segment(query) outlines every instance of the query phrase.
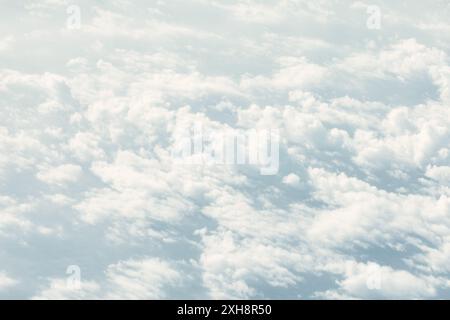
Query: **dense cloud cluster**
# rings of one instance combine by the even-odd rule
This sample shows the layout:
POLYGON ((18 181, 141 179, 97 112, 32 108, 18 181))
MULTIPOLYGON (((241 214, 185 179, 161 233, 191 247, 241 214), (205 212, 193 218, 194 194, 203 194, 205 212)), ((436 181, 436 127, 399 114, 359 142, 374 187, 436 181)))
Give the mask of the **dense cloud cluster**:
POLYGON ((1 3, 0 36, 0 297, 48 299, 253 298, 449 298, 450 291, 450 5, 445 1, 372 1, 243 1, 170 0, 146 1, 28 0, 1 3), (173 159, 171 150, 181 142, 190 128, 200 124, 207 130, 280 130, 279 169, 275 175, 261 175, 258 165, 187 165, 173 159), (81 270, 81 287, 73 288, 67 282, 66 269, 75 265, 81 270), (368 5, 380 9, 380 28, 368 28, 368 5))

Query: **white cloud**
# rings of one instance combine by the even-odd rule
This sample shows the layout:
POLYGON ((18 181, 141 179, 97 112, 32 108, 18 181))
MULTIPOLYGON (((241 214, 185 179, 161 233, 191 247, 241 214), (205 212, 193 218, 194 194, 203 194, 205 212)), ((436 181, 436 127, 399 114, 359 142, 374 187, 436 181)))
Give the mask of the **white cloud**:
POLYGON ((379 265, 375 263, 370 263, 364 264, 358 263, 348 263, 346 267, 345 275, 343 280, 338 281, 339 289, 318 293, 317 296, 324 298, 336 299, 337 298, 349 299, 353 298, 366 299, 408 299, 431 298, 435 296, 437 292, 434 286, 435 280, 418 277, 404 270, 395 270, 389 267, 379 265))
POLYGON ((103 281, 99 282, 81 279, 79 287, 69 285, 68 279, 60 278, 55 278, 49 279, 49 285, 38 292, 33 298, 39 300, 66 300, 91 299, 161 299, 166 297, 166 293, 165 288, 171 285, 175 287, 181 280, 181 275, 168 263, 159 259, 149 258, 145 258, 140 260, 128 260, 109 265, 105 271, 105 275, 103 281))
POLYGON ((86 281, 82 281, 79 288, 75 288, 68 285, 67 279, 63 279, 55 278, 56 279, 51 279, 48 288, 43 289, 36 295, 31 298, 37 300, 74 300, 91 299, 95 299, 98 295, 100 287, 96 282, 86 281))
POLYGON ((299 176, 293 173, 290 173, 290 174, 284 177, 283 178, 282 182, 288 185, 295 186, 297 186, 299 184, 300 180, 299 176))
POLYGON ((283 57, 278 60, 280 67, 271 77, 261 76, 244 76, 241 81, 241 86, 244 90, 265 89, 272 89, 285 90, 294 88, 299 89, 308 88, 312 86, 317 85, 327 76, 327 70, 325 67, 308 62, 304 57, 283 57))
POLYGON ((2 291, 14 286, 18 283, 18 281, 10 277, 6 274, 4 272, 0 271, 0 291, 2 291))
MULTIPOLYGON (((350 7, 335 1, 287 1, 262 3, 251 0, 226 2, 210 1, 115 1, 94 6, 86 0, 78 1, 82 13, 81 30, 67 30, 66 0, 49 0, 2 7, 0 54, 0 237, 5 243, 2 258, 6 269, 0 276, 1 297, 73 299, 120 298, 312 298, 445 298, 448 287, 450 219, 450 108, 448 18, 442 4, 380 2, 382 17, 381 30, 366 29, 367 4, 357 2, 350 7), (174 161, 170 152, 184 140, 196 123, 208 131, 280 129, 280 167, 277 175, 262 177, 254 165, 193 165, 174 161), (68 261, 84 261, 87 256, 99 257, 91 261, 81 291, 68 290, 65 278, 54 273, 68 261), (21 288, 10 284, 21 279, 21 288)), ((200 152, 192 157, 204 157, 207 152, 200 152)))
POLYGON ((33 225, 30 221, 24 214, 28 212, 33 206, 27 203, 19 203, 14 199, 10 197, 2 196, 0 199, 0 206, 1 210, 0 221, 0 236, 7 235, 10 233, 14 233, 15 227, 23 231, 27 231, 31 229, 33 225))
POLYGON ((265 284, 275 287, 287 288, 303 280, 296 272, 300 271, 310 263, 310 257, 290 252, 284 248, 277 247, 273 245, 252 240, 237 241, 231 232, 225 232, 212 235, 203 235, 205 246, 200 262, 204 271, 203 280, 210 291, 211 299, 246 299, 258 297, 258 290, 253 284, 265 284))
POLYGON ((165 288, 169 285, 176 285, 181 279, 181 274, 166 262, 158 259, 145 259, 143 260, 128 260, 108 267, 106 274, 108 280, 108 284, 113 289, 107 294, 107 298, 114 299, 161 299, 166 297, 165 288))
POLYGON ((424 45, 417 42, 414 38, 399 41, 388 48, 379 51, 363 53, 356 53, 345 59, 338 66, 346 71, 359 75, 363 75, 367 77, 387 77, 390 73, 403 79, 409 77, 418 72, 428 72, 432 66, 444 66, 447 60, 447 56, 444 51, 433 48, 429 48, 424 45))
POLYGON ((49 184, 55 184, 62 185, 75 182, 79 179, 82 173, 82 169, 80 166, 71 164, 66 164, 55 167, 48 168, 41 170, 37 173, 37 178, 49 184))
POLYGON ((12 44, 14 41, 14 37, 12 36, 6 36, 8 37, 1 38, 0 41, 0 54, 3 51, 5 51, 11 48, 12 44))

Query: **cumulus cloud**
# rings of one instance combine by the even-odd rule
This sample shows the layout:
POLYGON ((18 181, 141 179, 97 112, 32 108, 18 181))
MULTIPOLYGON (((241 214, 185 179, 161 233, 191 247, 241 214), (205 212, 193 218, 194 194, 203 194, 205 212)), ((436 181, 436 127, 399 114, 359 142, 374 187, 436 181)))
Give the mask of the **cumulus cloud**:
MULTIPOLYGON (((271 298, 448 298, 450 215, 450 90, 448 6, 412 1, 407 4, 378 1, 381 12, 380 29, 367 28, 367 3, 339 3, 335 1, 205 1, 116 1, 96 5, 84 0, 76 2, 80 13, 79 27, 67 27, 74 12, 65 0, 29 1, 11 6, 3 3, 0 42, 0 236, 2 243, 0 297, 50 299, 271 298), (274 175, 262 176, 250 153, 245 160, 206 164, 203 160, 222 149, 218 141, 205 141, 197 129, 199 125, 206 132, 222 133, 278 130, 279 168, 274 175), (81 267, 81 288, 76 290, 67 285, 66 267, 75 264, 81 267), (182 160, 174 158, 174 150, 187 141, 202 143, 182 160)), ((243 144, 248 150, 254 150, 249 139, 243 144)))
POLYGON ((56 167, 40 170, 37 174, 37 178, 49 184, 59 184, 59 185, 77 181, 82 173, 81 167, 76 165, 67 164, 65 165, 61 165, 56 167))
POLYGON ((61 278, 55 278, 49 279, 49 285, 32 298, 39 300, 50 299, 52 300, 81 299, 161 299, 166 297, 166 290, 167 286, 175 286, 182 281, 180 273, 177 271, 168 263, 155 258, 145 258, 147 259, 135 260, 133 259, 119 262, 108 266, 105 272, 105 280, 101 283, 89 280, 85 281, 81 280, 78 286, 71 286, 67 279, 61 278))
POLYGON ((317 294, 318 297, 333 299, 353 299, 357 298, 362 299, 384 299, 388 298, 395 299, 413 299, 434 297, 436 293, 434 286, 435 280, 431 278, 421 278, 403 270, 395 270, 389 267, 383 266, 379 266, 377 263, 370 263, 364 264, 359 264, 351 263, 346 265, 345 276, 343 280, 338 281, 339 289, 322 292, 317 294))

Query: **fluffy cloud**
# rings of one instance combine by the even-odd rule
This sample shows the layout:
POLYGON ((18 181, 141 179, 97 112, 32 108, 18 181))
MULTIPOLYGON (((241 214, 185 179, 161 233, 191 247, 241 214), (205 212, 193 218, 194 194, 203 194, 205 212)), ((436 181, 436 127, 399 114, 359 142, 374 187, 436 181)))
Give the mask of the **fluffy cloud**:
POLYGON ((116 1, 95 6, 84 0, 76 2, 81 14, 80 29, 67 28, 69 2, 63 0, 31 1, 2 8, 0 45, 0 237, 2 241, 0 284, 0 297, 53 299, 244 298, 448 298, 450 251, 450 119, 448 7, 416 1, 406 4, 379 1, 381 29, 367 29, 367 5, 359 1, 349 5, 331 1, 228 1, 116 1), (279 170, 275 175, 263 177, 255 164, 203 164, 209 150, 219 150, 221 144, 209 143, 180 161, 172 153, 188 139, 201 142, 196 126, 207 132, 234 132, 279 129, 279 170), (79 291, 67 286, 66 267, 75 264, 82 266, 82 286, 79 291))
POLYGON ((166 286, 175 286, 182 280, 179 272, 177 271, 167 262, 152 258, 122 261, 108 266, 105 272, 105 281, 101 283, 90 281, 85 281, 80 278, 80 285, 74 286, 66 279, 56 278, 50 279, 48 287, 43 289, 33 298, 38 300, 47 299, 55 300, 76 299, 160 299, 166 297, 166 286))
POLYGON ((38 172, 37 178, 47 183, 52 184, 63 184, 77 181, 82 173, 81 167, 76 165, 67 164, 47 169, 44 169, 38 172))
POLYGON ((108 267, 106 274, 109 284, 113 289, 107 296, 108 298, 115 299, 159 299, 167 297, 165 292, 165 288, 170 285, 174 285, 181 280, 181 274, 166 262, 155 259, 146 259, 138 261, 133 260, 120 263, 108 267))
POLYGON ((389 267, 379 265, 375 263, 360 264, 352 263, 348 263, 346 267, 345 275, 344 279, 339 281, 339 289, 334 291, 332 290, 316 294, 319 297, 333 299, 339 298, 344 299, 352 299, 356 298, 365 299, 384 299, 388 298, 395 299, 413 299, 434 297, 436 294, 436 290, 433 286, 437 280, 430 278, 421 278, 403 270, 395 270, 389 267))

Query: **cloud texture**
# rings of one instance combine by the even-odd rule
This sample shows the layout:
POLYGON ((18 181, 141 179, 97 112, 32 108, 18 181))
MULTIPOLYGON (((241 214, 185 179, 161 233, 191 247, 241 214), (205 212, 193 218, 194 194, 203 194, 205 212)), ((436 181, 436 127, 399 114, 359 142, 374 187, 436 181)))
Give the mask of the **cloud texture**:
POLYGON ((117 0, 105 2, 53 0, 27 0, 0 4, 0 219, 0 298, 48 299, 271 298, 337 299, 344 298, 450 298, 450 6, 444 1, 373 2, 284 0, 280 1, 139 1, 117 0), (275 175, 261 175, 257 165, 192 165, 176 162, 170 152, 185 139, 185 133, 199 123, 207 130, 280 130, 279 169, 275 175), (67 266, 80 266, 81 288, 69 287, 67 266), (379 8, 380 28, 370 28, 368 6, 379 8))

